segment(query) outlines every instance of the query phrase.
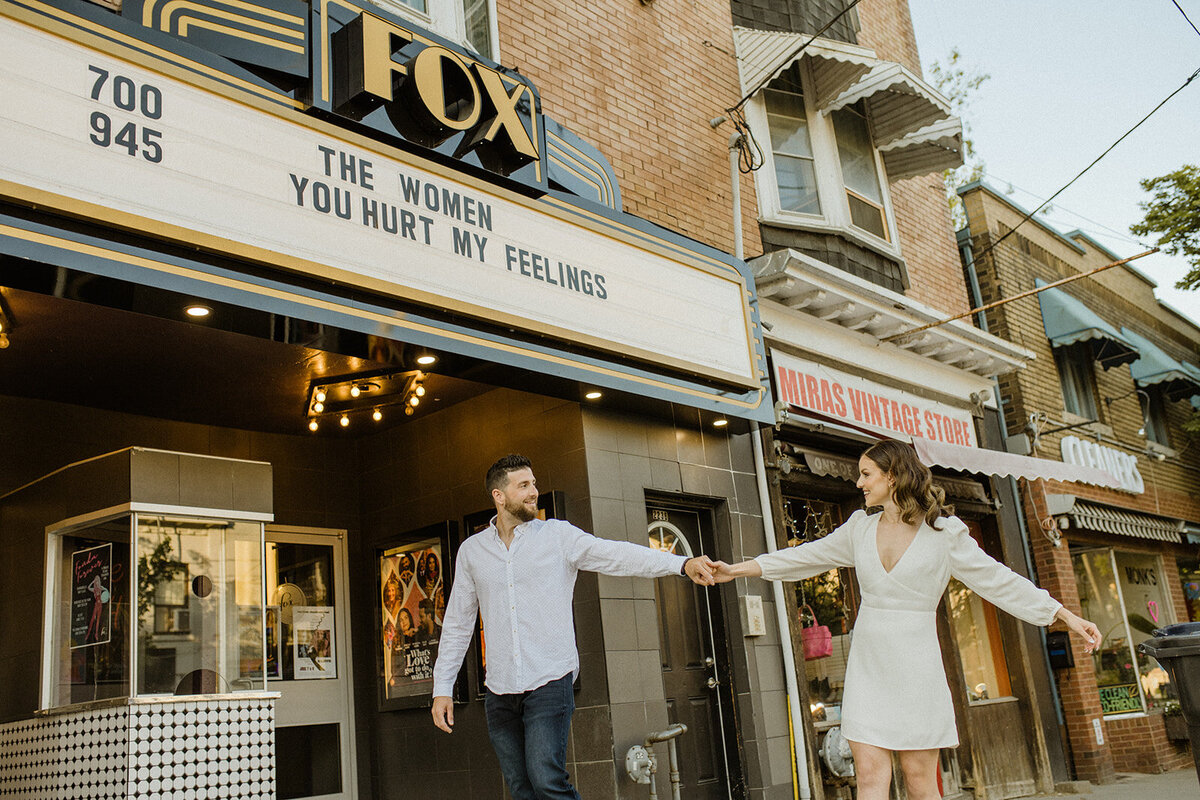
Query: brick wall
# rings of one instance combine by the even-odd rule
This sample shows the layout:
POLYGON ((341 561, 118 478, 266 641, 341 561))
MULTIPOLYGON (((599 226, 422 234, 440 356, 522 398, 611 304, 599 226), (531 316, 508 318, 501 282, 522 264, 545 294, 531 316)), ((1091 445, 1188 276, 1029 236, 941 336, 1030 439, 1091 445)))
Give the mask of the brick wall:
POLYGON ((1186 745, 1168 739, 1165 732, 1162 715, 1156 715, 1109 720, 1105 725, 1115 767, 1120 772, 1158 773, 1183 768, 1192 764, 1192 757, 1186 745))
MULTIPOLYGON (((611 162, 619 181, 626 211, 728 252, 732 252, 732 209, 727 142, 733 128, 728 122, 714 130, 708 122, 740 99, 729 4, 661 0, 645 5, 634 0, 600 4, 563 0, 498 0, 500 62, 520 70, 538 86, 545 112, 598 147, 611 162)), ((744 175, 741 186, 745 251, 748 257, 761 253, 753 180, 744 175)))

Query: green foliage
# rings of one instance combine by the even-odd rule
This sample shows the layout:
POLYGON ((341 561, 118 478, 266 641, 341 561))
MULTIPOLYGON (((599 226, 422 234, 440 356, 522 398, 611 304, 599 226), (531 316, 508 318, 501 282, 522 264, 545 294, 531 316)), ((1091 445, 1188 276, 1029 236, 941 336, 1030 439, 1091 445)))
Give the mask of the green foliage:
POLYGON ((1184 165, 1179 170, 1157 177, 1143 180, 1139 183, 1144 190, 1153 193, 1153 199, 1139 203, 1145 214, 1143 222, 1131 226, 1130 230, 1137 236, 1159 235, 1156 244, 1170 255, 1183 255, 1190 265, 1190 271, 1175 284, 1178 289, 1194 289, 1200 286, 1200 168, 1194 165, 1184 165))
POLYGON ((982 178, 985 172, 985 164, 976 151, 970 128, 968 113, 970 103, 983 83, 990 79, 990 75, 980 72, 972 66, 966 65, 960 51, 954 47, 945 59, 936 61, 930 67, 929 80, 949 100, 952 112, 963 121, 963 137, 962 141, 964 165, 943 172, 947 202, 955 227, 960 228, 966 225, 965 213, 956 191, 959 187, 982 178))

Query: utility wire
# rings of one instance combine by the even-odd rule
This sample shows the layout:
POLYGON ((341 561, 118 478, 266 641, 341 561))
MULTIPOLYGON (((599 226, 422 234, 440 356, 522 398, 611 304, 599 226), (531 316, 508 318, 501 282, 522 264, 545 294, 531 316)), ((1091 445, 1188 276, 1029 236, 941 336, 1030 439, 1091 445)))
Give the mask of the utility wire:
POLYGON ((1190 19, 1187 14, 1177 1, 1178 0, 1171 0, 1175 6, 1183 16, 1188 23, 1197 34, 1200 35, 1200 29, 1197 29, 1197 27, 1190 19))
POLYGON ((1007 232, 981 250, 974 258, 978 261, 997 246, 1026 222, 1033 218, 1037 213, 1070 187, 1118 145, 1135 131, 1168 102, 1200 75, 1200 69, 1196 69, 1182 84, 1155 107, 1082 170, 1044 202, 1032 211, 1027 214, 1007 232))
MULTIPOLYGON (((1126 242, 1145 247, 1151 247, 1146 242, 1130 237, 1127 233, 1123 233, 1085 216, 1058 203, 1055 207, 1065 213, 1103 229, 1107 234, 1094 233, 1098 235, 1110 235, 1126 242)), ((1026 195, 1035 200, 1043 201, 1040 195, 992 173, 985 168, 985 172, 990 178, 1026 195)), ((1077 222, 1055 222, 1055 224, 1064 227, 1071 225, 1084 230, 1077 222)))

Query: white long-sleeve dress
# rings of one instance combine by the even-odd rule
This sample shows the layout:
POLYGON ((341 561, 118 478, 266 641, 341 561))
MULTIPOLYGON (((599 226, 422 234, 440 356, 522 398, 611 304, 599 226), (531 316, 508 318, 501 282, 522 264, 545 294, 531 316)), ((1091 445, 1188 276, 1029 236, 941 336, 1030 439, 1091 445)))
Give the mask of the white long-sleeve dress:
POLYGON ((958 746, 954 712, 936 632, 936 609, 951 576, 1008 613, 1035 625, 1049 625, 1060 606, 1048 593, 985 554, 957 516, 939 519, 940 531, 924 523, 891 572, 885 570, 878 555, 876 532, 880 515, 856 511, 847 522, 822 539, 756 558, 766 580, 803 580, 837 567, 855 567, 862 597, 846 671, 842 709, 842 732, 847 739, 897 751, 958 746))

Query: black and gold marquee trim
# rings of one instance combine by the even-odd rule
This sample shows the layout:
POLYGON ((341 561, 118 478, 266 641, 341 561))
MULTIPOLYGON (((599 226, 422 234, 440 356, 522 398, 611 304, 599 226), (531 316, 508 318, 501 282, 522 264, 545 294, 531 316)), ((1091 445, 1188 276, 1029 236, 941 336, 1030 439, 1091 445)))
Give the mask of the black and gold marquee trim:
POLYGON ((308 5, 298 0, 272 0, 263 4, 244 0, 124 0, 121 15, 146 27, 181 38, 195 45, 232 60, 299 77, 308 76, 308 5))

